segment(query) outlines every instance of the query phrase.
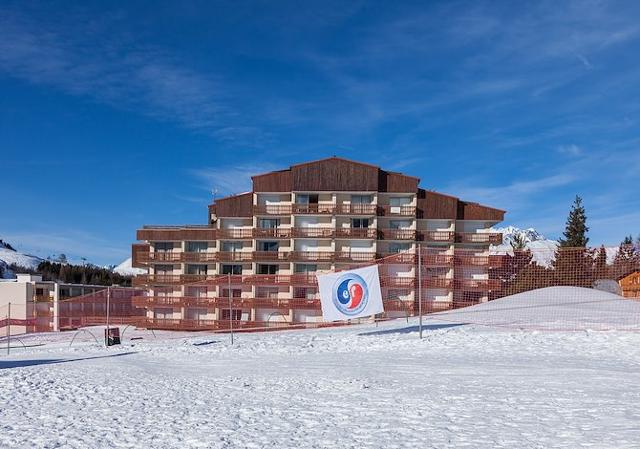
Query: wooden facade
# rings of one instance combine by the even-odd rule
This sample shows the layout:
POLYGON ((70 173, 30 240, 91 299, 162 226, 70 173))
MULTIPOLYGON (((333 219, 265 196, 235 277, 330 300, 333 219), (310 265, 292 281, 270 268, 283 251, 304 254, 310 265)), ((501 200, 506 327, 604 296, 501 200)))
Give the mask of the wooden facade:
POLYGON ((618 281, 622 291, 623 296, 627 298, 640 299, 640 271, 636 271, 623 277, 618 281))
POLYGON ((253 214, 253 194, 250 192, 219 199, 216 202, 215 212, 218 217, 251 217, 253 214))

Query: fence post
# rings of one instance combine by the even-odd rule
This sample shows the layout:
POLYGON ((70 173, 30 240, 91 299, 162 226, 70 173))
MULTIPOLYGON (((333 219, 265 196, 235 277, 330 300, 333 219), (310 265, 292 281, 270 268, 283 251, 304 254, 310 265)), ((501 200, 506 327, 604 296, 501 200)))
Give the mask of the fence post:
POLYGON ((232 315, 233 313, 232 304, 231 283, 231 271, 228 275, 228 288, 229 310, 229 316, 230 336, 230 340, 232 346, 233 344, 233 319, 232 315))
POLYGON ((11 329, 11 302, 8 303, 7 325, 7 355, 11 354, 10 353, 10 349, 11 329))
POLYGON ((421 246, 422 245, 418 244, 418 291, 419 313, 419 338, 422 339, 423 337, 423 328, 422 307, 422 266, 421 259, 422 261, 421 254, 421 246))

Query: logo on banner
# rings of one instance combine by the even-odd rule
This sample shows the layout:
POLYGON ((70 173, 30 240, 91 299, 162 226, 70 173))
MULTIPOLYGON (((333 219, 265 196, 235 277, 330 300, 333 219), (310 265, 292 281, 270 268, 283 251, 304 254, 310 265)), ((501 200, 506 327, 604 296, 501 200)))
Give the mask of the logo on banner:
POLYGON ((332 297, 335 307, 343 314, 350 316, 359 314, 367 305, 369 298, 369 294, 366 282, 361 276, 353 273, 347 273, 337 278, 333 285, 332 297))

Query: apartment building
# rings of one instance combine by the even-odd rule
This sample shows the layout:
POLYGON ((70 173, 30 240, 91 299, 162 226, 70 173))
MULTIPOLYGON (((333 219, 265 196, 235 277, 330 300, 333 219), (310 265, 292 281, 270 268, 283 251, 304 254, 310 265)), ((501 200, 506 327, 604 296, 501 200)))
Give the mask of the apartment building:
POLYGON ((421 293, 424 306, 435 310, 449 308, 457 304, 486 301, 494 285, 487 275, 492 263, 499 263, 488 256, 489 245, 501 243, 501 236, 490 232, 490 227, 504 219, 504 211, 420 188, 418 178, 385 170, 373 165, 332 157, 252 177, 253 191, 219 199, 209 206, 207 225, 167 226, 145 226, 137 231, 139 243, 133 244, 133 266, 147 269, 147 274, 134 277, 134 285, 146 289, 147 295, 134 298, 134 305, 146 308, 149 327, 183 329, 224 328, 229 321, 245 327, 283 323, 318 323, 322 321, 315 274, 379 262, 386 314, 390 316, 413 314, 417 311, 418 278, 422 279, 421 293), (417 248, 421 250, 422 271, 418 277, 417 248))

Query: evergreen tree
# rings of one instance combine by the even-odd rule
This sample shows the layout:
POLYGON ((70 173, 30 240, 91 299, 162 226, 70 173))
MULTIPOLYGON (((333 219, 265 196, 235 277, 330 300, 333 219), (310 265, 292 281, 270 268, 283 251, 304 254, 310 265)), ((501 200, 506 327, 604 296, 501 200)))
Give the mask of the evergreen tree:
POLYGON ((594 262, 594 271, 593 278, 597 280, 598 279, 605 279, 609 277, 608 275, 607 256, 605 247, 602 245, 598 250, 595 257, 594 262))
POLYGON ((586 225, 587 216, 586 218, 585 209, 582 204, 582 199, 577 194, 568 216, 564 233, 563 232, 564 238, 559 239, 560 246, 565 247, 582 248, 586 247, 589 240, 585 234, 590 230, 586 225))
POLYGON ((613 263, 614 276, 617 277, 623 276, 640 268, 640 251, 634 246, 632 237, 631 235, 624 238, 619 247, 613 263))
POLYGON ((577 195, 568 216, 564 233, 564 238, 560 239, 553 264, 555 285, 564 285, 586 287, 591 287, 593 280, 593 270, 594 256, 593 252, 587 249, 586 246, 589 240, 586 235, 589 229, 586 224, 587 219, 585 209, 582 204, 582 199, 577 195))

